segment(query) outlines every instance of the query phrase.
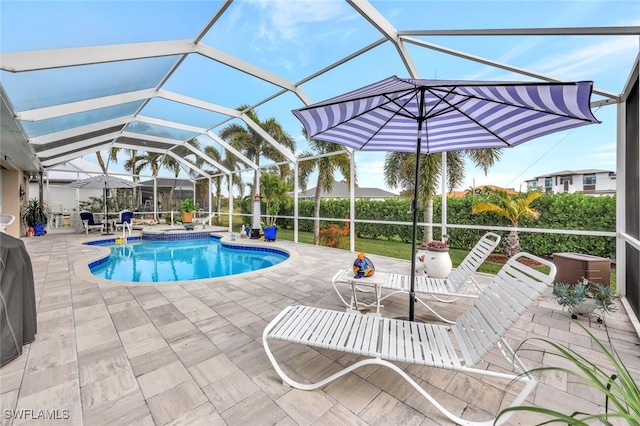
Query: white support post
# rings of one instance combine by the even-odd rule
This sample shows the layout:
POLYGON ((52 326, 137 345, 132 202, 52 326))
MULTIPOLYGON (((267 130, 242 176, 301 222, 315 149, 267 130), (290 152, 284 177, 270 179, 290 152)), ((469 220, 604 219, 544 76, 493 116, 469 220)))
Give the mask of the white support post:
POLYGON ((350 227, 350 251, 355 252, 355 151, 352 151, 350 155, 350 217, 349 221, 350 227))

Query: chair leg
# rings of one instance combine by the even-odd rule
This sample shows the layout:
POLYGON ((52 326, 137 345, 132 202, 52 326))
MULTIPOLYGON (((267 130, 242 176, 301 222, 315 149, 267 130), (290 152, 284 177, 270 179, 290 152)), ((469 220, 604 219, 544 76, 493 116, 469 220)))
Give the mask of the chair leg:
MULTIPOLYGON (((378 358, 368 358, 358 361, 351 365, 316 383, 303 384, 294 380, 283 372, 270 349, 268 342, 268 334, 270 328, 268 325, 263 334, 263 345, 269 360, 277 373, 283 381, 283 384, 305 391, 318 389, 360 367, 368 365, 378 365, 386 367, 396 372, 424 397, 428 401, 443 414, 449 419, 459 425, 468 426, 488 426, 504 424, 512 415, 514 411, 509 411, 499 418, 497 422, 495 418, 487 421, 476 422, 463 419, 457 416, 448 410, 442 405, 428 392, 414 380, 403 370, 396 365, 388 361, 378 358)), ((524 388, 509 407, 517 407, 522 404, 531 391, 534 389, 537 383, 536 380, 525 375, 517 377, 505 375, 499 373, 489 374, 488 375, 503 378, 509 378, 515 381, 524 382, 524 388)), ((469 369, 469 373, 479 372, 469 369)), ((274 321, 273 324, 277 323, 279 321, 274 321)))

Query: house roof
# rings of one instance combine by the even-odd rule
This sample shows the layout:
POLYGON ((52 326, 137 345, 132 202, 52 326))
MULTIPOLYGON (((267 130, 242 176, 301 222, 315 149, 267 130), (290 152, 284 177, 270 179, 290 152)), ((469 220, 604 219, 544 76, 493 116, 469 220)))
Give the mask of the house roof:
MULTIPOLYGON (((500 190, 504 191, 508 194, 516 194, 519 192, 512 188, 505 188, 494 185, 480 185, 475 188, 476 192, 482 191, 483 189, 496 190, 500 190)), ((447 193, 447 196, 452 197, 463 197, 467 195, 467 190, 462 191, 452 191, 447 193)))
MULTIPOLYGON (((354 198, 368 199, 373 198, 391 198, 398 197, 398 195, 388 191, 377 188, 369 188, 355 187, 355 191, 354 198)), ((340 199, 349 198, 350 196, 349 186, 344 182, 334 182, 334 183, 331 193, 323 189, 321 193, 321 198, 340 199)), ((316 187, 315 187, 299 193, 299 198, 314 198, 315 196, 316 187)))
POLYGON ((526 182, 537 180, 537 179, 555 176, 561 176, 582 175, 589 174, 604 173, 615 174, 614 171, 599 169, 584 169, 582 170, 566 170, 547 174, 538 176, 531 179, 526 180, 526 182))
MULTIPOLYGON (((182 179, 164 178, 160 177, 156 179, 157 183, 157 187, 171 187, 175 184, 175 190, 184 190, 193 191, 193 182, 187 179, 182 179)), ((151 189, 154 185, 153 179, 139 182, 140 186, 145 188, 150 187, 151 189)))

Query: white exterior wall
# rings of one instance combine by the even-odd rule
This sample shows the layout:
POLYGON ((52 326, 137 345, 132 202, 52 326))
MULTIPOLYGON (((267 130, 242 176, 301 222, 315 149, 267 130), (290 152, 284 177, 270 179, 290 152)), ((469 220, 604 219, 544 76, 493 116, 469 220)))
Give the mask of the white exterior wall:
MULTIPOLYGON (((54 185, 50 184, 49 186, 45 185, 43 189, 43 199, 53 211, 54 204, 61 204, 61 211, 68 210, 70 214, 70 225, 75 226, 78 219, 78 205, 79 201, 89 201, 89 197, 103 197, 102 189, 82 189, 78 190, 74 188, 63 185, 54 185)), ((38 182, 29 182, 29 198, 38 197, 38 182)), ((54 226, 52 220, 48 226, 54 226)), ((60 226, 60 222, 56 225, 60 226)))
MULTIPOLYGON (((590 174, 575 174, 571 176, 571 183, 569 183, 565 191, 565 185, 559 183, 561 177, 567 177, 567 175, 555 175, 551 176, 552 182, 552 193, 559 193, 566 192, 570 193, 579 192, 584 192, 583 176, 590 176, 590 174)), ((607 191, 616 192, 616 179, 612 179, 609 172, 604 172, 600 173, 595 173, 596 181, 595 191, 607 191)), ((536 181, 537 187, 535 188, 546 190, 545 182, 546 178, 544 177, 539 177, 536 181)), ((532 190, 532 181, 527 181, 527 188, 532 190)))

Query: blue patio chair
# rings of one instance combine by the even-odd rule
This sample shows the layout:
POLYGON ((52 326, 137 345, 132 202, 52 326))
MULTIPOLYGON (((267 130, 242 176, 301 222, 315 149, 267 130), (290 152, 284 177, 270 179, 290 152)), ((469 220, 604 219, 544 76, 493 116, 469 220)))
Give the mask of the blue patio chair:
POLYGON ((115 222, 114 225, 117 233, 119 228, 128 229, 130 235, 131 233, 133 216, 134 216, 133 212, 126 210, 122 210, 119 215, 119 221, 115 222))
POLYGON ((90 230, 98 230, 103 231, 103 223, 95 222, 94 219, 93 213, 86 211, 80 211, 80 216, 81 222, 84 230, 87 235, 90 230))

